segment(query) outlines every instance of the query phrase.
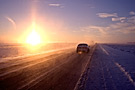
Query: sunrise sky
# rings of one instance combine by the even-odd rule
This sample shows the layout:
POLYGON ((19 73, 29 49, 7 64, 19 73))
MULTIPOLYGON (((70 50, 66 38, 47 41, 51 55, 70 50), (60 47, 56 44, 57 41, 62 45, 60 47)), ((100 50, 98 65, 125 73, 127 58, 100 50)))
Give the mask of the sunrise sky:
POLYGON ((109 42, 116 43, 135 42, 135 0, 0 0, 0 42, 15 42, 24 43, 29 34, 32 32, 33 27, 40 36, 42 40, 42 42, 81 42, 85 41, 90 42, 88 41, 103 42, 109 42), (33 26, 33 22, 34 24, 36 26, 33 26))

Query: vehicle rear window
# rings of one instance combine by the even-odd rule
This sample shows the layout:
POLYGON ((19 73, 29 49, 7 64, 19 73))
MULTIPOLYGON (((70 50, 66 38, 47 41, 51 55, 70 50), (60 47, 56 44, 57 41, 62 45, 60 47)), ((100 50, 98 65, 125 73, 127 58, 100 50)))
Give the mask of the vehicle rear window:
POLYGON ((80 44, 77 46, 89 46, 86 44, 80 44))

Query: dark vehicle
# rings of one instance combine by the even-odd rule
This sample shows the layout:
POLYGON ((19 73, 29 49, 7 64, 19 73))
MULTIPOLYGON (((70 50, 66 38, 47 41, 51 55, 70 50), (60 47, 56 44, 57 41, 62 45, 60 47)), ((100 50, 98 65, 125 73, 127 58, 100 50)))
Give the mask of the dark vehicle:
POLYGON ((83 52, 88 53, 90 49, 90 45, 89 47, 88 44, 82 43, 78 45, 77 48, 76 52, 79 53, 79 52, 83 52))

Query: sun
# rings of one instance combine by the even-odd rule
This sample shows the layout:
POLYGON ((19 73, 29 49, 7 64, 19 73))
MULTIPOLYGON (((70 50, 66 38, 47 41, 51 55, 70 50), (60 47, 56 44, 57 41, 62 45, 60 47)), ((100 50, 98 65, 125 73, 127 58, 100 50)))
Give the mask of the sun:
POLYGON ((27 38, 26 41, 27 44, 31 44, 29 45, 35 46, 41 43, 41 39, 39 34, 34 30, 33 30, 27 38))

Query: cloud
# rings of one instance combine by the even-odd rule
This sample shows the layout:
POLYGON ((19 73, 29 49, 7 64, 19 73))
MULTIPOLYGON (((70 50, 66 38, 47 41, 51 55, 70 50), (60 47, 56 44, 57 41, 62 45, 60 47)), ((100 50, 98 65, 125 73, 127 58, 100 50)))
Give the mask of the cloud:
POLYGON ((16 25, 15 21, 11 18, 7 16, 5 16, 6 19, 10 22, 11 22, 14 28, 15 29, 16 29, 16 25))
POLYGON ((125 17, 119 17, 115 18, 112 18, 112 21, 116 21, 125 22, 123 21, 127 18, 125 17))
POLYGON ((127 17, 127 22, 130 23, 131 23, 135 24, 135 16, 133 16, 128 18, 127 17))
MULTIPOLYGON (((134 33, 135 33, 135 16, 131 16, 133 17, 126 18, 125 22, 121 22, 109 25, 108 28, 109 26, 109 31, 114 32, 114 33, 117 32, 125 34, 134 33)), ((125 19, 125 18, 124 17, 124 19, 125 19)))
POLYGON ((126 21, 124 22, 120 22, 108 25, 109 26, 97 26, 91 25, 81 28, 81 31, 84 32, 91 33, 95 35, 100 35, 104 36, 105 35, 106 36, 111 35, 109 36, 114 35, 115 37, 115 34, 121 34, 119 33, 124 34, 132 34, 130 33, 134 34, 133 33, 135 34, 135 16, 131 16, 133 17, 125 18, 127 17, 114 18, 113 21, 119 21, 124 19, 126 21))
POLYGON ((90 4, 87 6, 93 9, 94 8, 96 8, 96 7, 90 4))
POLYGON ((51 3, 53 4, 49 4, 49 6, 55 7, 59 7, 61 8, 65 7, 61 4, 55 3, 51 3))
POLYGON ((88 25, 90 26, 82 27, 81 29, 82 33, 81 31, 81 35, 85 35, 87 37, 84 37, 90 40, 93 40, 97 42, 111 41, 110 40, 109 41, 110 37, 108 33, 109 27, 105 27, 92 25, 88 25))
POLYGON ((113 23, 106 26, 88 25, 90 26, 88 26, 82 27, 80 31, 86 35, 91 36, 89 37, 93 38, 93 40, 101 41, 114 42, 120 42, 133 41, 133 38, 135 38, 135 16, 131 16, 129 17, 114 17, 113 16, 112 21, 121 21, 119 22, 113 22, 113 23))
POLYGON ((89 29, 98 30, 100 33, 105 34, 106 34, 106 31, 104 27, 96 26, 89 26, 89 29))
POLYGON ((91 26, 82 27, 81 30, 83 32, 91 33, 92 34, 103 35, 107 34, 106 31, 108 29, 100 26, 89 25, 91 26))
POLYGON ((98 17, 103 18, 114 17, 118 17, 117 14, 118 13, 111 13, 113 14, 105 13, 99 13, 95 15, 98 15, 98 17))
POLYGON ((124 34, 135 33, 135 26, 133 24, 129 23, 118 23, 110 26, 113 31, 123 33, 124 34))
POLYGON ((135 12, 132 11, 128 13, 131 15, 135 15, 135 12))

